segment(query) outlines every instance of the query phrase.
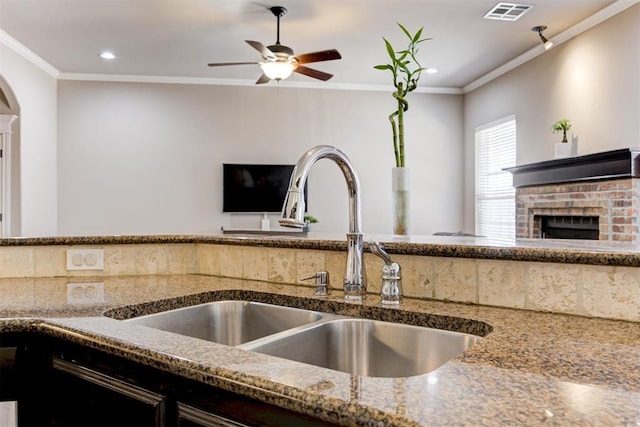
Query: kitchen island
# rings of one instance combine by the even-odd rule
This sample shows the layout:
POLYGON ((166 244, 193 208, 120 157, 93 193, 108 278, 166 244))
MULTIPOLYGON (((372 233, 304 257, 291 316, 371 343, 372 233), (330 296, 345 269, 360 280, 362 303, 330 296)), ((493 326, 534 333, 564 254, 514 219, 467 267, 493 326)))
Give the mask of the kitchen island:
MULTIPOLYGON (((597 265, 640 266, 640 243, 617 241, 539 239, 518 239, 510 240, 461 235, 441 236, 410 236, 365 234, 366 241, 375 240, 383 244, 389 254, 487 259, 540 262, 550 262, 597 265)), ((346 251, 345 233, 292 232, 251 230, 226 230, 220 232, 193 234, 167 235, 129 235, 83 236, 16 237, 0 238, 0 248, 95 246, 128 245, 207 244, 314 250, 346 251)))
POLYGON ((315 297, 310 287, 189 274, 73 278, 74 283, 102 283, 103 299, 93 304, 69 303, 68 278, 0 279, 0 337, 26 333, 49 337, 130 361, 316 419, 342 425, 637 425, 640 421, 640 328, 639 323, 466 304, 407 298, 399 309, 380 308, 377 295, 370 295, 362 305, 345 303, 339 290, 328 297, 315 297), (355 376, 123 322, 122 318, 219 299, 255 300, 399 322, 421 324, 476 334, 485 337, 463 354, 428 374, 405 378, 375 378, 355 376))

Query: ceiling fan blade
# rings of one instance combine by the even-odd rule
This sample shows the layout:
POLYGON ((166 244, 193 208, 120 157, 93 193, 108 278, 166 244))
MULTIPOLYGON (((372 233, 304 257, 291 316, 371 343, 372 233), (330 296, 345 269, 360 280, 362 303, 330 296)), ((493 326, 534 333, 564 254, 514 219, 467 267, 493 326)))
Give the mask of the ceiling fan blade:
POLYGON ((263 45, 261 42, 249 40, 245 40, 245 42, 258 51, 264 59, 275 59, 276 56, 275 56, 273 52, 263 45))
POLYGON ((211 67, 224 66, 246 65, 255 65, 260 64, 257 62, 229 62, 225 63, 212 63, 206 64, 211 67))
POLYGON ((300 64, 310 63, 317 62, 341 59, 340 53, 335 49, 331 49, 327 50, 302 54, 294 55, 294 57, 298 62, 300 64))
POLYGON ((263 73, 260 77, 256 82, 255 84, 263 84, 269 82, 271 79, 263 73))
POLYGON ((293 71, 307 76, 325 81, 333 77, 332 74, 327 73, 314 69, 300 65, 298 65, 293 71))

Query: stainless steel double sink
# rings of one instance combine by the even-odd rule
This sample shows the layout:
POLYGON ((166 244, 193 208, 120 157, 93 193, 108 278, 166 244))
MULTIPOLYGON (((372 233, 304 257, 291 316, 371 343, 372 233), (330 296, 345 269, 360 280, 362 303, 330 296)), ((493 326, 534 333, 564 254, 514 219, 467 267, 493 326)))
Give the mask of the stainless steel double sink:
POLYGON ((132 323, 261 353, 361 376, 378 377, 407 377, 424 374, 432 371, 463 352, 483 338, 464 333, 346 316, 250 301, 229 300, 212 302, 124 320, 132 323))

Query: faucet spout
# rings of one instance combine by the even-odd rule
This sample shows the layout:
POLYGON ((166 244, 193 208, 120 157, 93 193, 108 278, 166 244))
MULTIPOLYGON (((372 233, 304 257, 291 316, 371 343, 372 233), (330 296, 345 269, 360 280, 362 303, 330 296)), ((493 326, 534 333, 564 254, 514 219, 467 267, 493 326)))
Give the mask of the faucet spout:
POLYGON ((318 160, 326 158, 332 160, 340 167, 346 180, 349 199, 349 230, 347 234, 347 257, 344 280, 345 300, 361 300, 365 298, 366 292, 366 277, 363 259, 363 234, 361 230, 361 214, 360 185, 358 177, 348 157, 341 151, 334 147, 326 145, 319 145, 310 149, 301 156, 293 170, 279 223, 285 227, 301 228, 304 226, 305 198, 304 190, 309 171, 318 160))

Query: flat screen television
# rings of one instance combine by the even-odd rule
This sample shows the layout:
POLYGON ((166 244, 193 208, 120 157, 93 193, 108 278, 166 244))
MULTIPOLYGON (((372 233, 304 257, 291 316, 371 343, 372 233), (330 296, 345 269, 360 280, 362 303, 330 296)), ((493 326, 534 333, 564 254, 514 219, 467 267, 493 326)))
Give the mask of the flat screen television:
POLYGON ((281 212, 288 188, 291 175, 295 165, 271 164, 237 164, 223 163, 223 213, 277 213, 281 212))

